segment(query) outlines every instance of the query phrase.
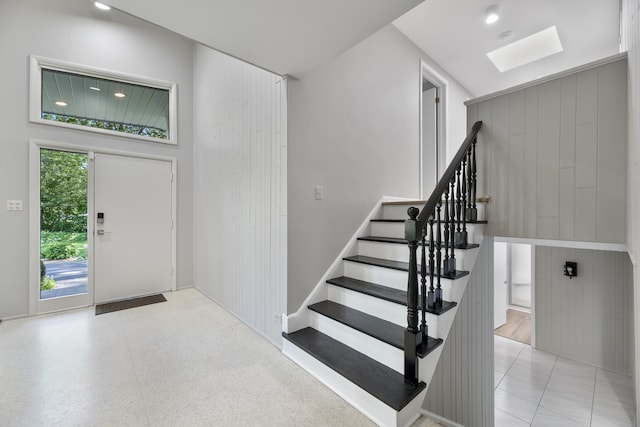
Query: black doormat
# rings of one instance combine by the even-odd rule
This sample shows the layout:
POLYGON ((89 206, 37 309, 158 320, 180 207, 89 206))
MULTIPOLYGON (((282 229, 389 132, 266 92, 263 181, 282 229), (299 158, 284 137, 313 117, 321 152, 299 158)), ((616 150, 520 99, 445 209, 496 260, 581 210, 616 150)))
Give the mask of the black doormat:
POLYGON ((165 297, 161 294, 155 294, 155 295, 123 300, 95 305, 95 314, 97 315, 133 308, 167 301, 165 297))

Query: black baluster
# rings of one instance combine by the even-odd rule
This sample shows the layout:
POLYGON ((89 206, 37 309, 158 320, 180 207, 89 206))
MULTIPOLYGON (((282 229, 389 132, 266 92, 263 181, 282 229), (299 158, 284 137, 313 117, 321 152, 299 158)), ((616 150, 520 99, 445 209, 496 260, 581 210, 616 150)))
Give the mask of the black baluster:
POLYGON ((442 307, 442 300, 441 275, 441 263, 442 259, 441 250, 442 243, 441 238, 441 203, 439 200, 436 210, 436 245, 437 249, 436 254, 436 266, 437 284, 435 298, 435 303, 436 307, 442 307))
POLYGON ((435 306, 434 267, 434 254, 435 250, 434 245, 434 229, 433 227, 434 219, 432 214, 429 218, 429 270, 430 284, 428 294, 427 302, 429 308, 433 309, 435 306))
POLYGON ((461 180, 460 176, 461 172, 461 166, 459 165, 456 170, 456 229, 454 243, 454 247, 458 246, 460 241, 462 216, 462 208, 461 204, 462 200, 461 184, 461 180))
POLYGON ((424 351, 426 347, 428 332, 428 327, 426 321, 427 293, 426 278, 427 274, 426 253, 427 246, 426 239, 426 231, 423 227, 422 232, 422 242, 421 265, 421 287, 420 291, 421 301, 421 315, 422 315, 420 328, 421 332, 421 345, 424 351))
POLYGON ((473 184, 472 179, 472 150, 470 146, 466 153, 467 161, 466 169, 467 167, 466 180, 467 185, 466 192, 466 210, 465 219, 468 223, 471 219, 471 210, 472 196, 471 198, 473 184))
POLYGON ((420 210, 414 207, 410 207, 407 212, 410 218, 405 221, 405 238, 408 242, 410 254, 409 263, 407 293, 407 329, 405 330, 404 345, 404 378, 406 382, 417 385, 419 381, 418 369, 417 350, 420 334, 418 327, 418 284, 417 261, 416 257, 418 242, 420 238, 419 234, 422 229, 416 219, 420 210))
POLYGON ((476 201, 477 193, 476 195, 477 185, 477 169, 476 152, 476 148, 477 138, 474 138, 472 144, 472 183, 473 183, 471 199, 472 203, 470 211, 471 211, 471 221, 477 221, 478 217, 477 216, 477 208, 476 201))
POLYGON ((462 159, 462 163, 461 167, 462 171, 462 178, 461 183, 462 187, 461 191, 462 197, 461 206, 462 204, 462 214, 460 218, 462 224, 461 227, 461 232, 458 237, 457 246, 465 246, 467 243, 466 215, 467 201, 467 179, 466 175, 467 169, 466 167, 467 159, 466 153, 462 159))
POLYGON ((445 275, 448 275, 450 271, 449 243, 449 224, 450 220, 449 209, 449 186, 447 185, 444 191, 444 225, 443 223, 444 231, 444 252, 445 254, 443 266, 443 271, 445 275))
POLYGON ((455 213, 456 208, 455 185, 455 174, 451 179, 450 185, 451 191, 450 190, 451 196, 451 212, 449 232, 450 244, 449 246, 451 255, 450 257, 449 266, 450 271, 455 272, 456 267, 455 250, 455 226, 456 222, 455 213))

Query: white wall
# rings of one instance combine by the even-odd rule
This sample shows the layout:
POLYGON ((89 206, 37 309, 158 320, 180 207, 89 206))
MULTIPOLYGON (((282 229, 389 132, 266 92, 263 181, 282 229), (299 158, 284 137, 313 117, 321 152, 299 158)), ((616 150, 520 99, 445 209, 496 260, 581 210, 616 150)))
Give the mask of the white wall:
POLYGON ((27 315, 29 306, 28 295, 28 148, 30 138, 160 155, 178 157, 177 287, 192 286, 192 118, 192 43, 171 33, 129 16, 113 11, 106 13, 98 11, 91 2, 79 0, 24 0, 17 2, 2 2, 0 9, 0 56, 2 60, 1 76, 3 83, 0 110, 0 200, 2 208, 7 199, 23 199, 25 210, 18 212, 9 212, 0 208, 0 272, 0 318, 27 315), (179 142, 178 147, 55 127, 28 122, 28 58, 30 54, 106 69, 174 82, 178 84, 179 142))
POLYGON ((545 351, 588 363, 605 369, 630 375, 633 340, 631 332, 632 322, 632 286, 631 265, 628 254, 621 252, 536 246, 535 252, 536 266, 535 302, 536 312, 535 321, 536 347, 545 351), (563 266, 566 261, 577 262, 577 277, 570 278, 563 275, 563 266))
POLYGON ((432 380, 428 387, 424 407, 429 411, 464 426, 494 426, 494 379, 493 306, 493 255, 494 243, 492 237, 485 237, 468 282, 465 294, 459 304, 457 313, 446 341, 432 380))
MULTIPOLYGON (((289 129, 288 185, 289 193, 288 312, 295 311, 312 289, 381 195, 419 198, 419 97, 421 89, 421 58, 437 68, 429 58, 393 26, 388 26, 360 43, 331 62, 301 79, 289 81, 288 119, 289 129), (325 186, 326 200, 314 200, 314 188, 318 185, 325 186)), ((449 77, 450 94, 449 99, 449 136, 463 141, 466 128, 466 112, 460 95, 466 92, 449 77)), ((448 77, 444 71, 438 69, 442 75, 448 77)))
POLYGON ((633 264, 633 277, 635 348, 634 358, 635 362, 631 367, 636 379, 636 418, 640 420, 640 375, 640 360, 637 356, 640 352, 640 340, 638 336, 640 332, 640 276, 638 268, 638 252, 640 248, 640 110, 640 0, 622 0, 622 7, 621 31, 623 49, 628 51, 628 136, 627 159, 627 228, 626 242, 629 248, 631 260, 633 264))
POLYGON ((480 119, 484 123, 478 138, 478 196, 492 196, 487 208, 489 233, 498 236, 617 243, 624 243, 625 235, 626 149, 627 145, 626 124, 627 105, 626 100, 626 58, 469 105, 468 118, 470 123, 480 119))
POLYGON ((286 177, 287 169, 286 108, 286 84, 280 77, 203 46, 196 46, 194 69, 194 126, 195 132, 194 157, 194 280, 197 287, 277 345, 281 343, 281 323, 278 319, 286 309, 286 243, 287 200, 286 177))

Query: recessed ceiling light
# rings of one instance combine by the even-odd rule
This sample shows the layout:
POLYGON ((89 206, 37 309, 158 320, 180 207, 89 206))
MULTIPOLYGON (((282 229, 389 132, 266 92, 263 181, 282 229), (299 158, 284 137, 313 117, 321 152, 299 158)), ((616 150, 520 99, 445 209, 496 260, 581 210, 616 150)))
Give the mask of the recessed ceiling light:
POLYGON ((64 107, 68 105, 65 101, 56 101, 55 103, 57 106, 64 107))
POLYGON ((497 5, 493 5, 486 9, 485 14, 485 22, 488 24, 492 24, 498 21, 499 17, 499 10, 497 5))
POLYGON ((119 98, 123 98, 127 95, 125 93, 121 92, 115 92, 114 95, 115 97, 119 98))
POLYGON ((111 7, 105 4, 101 3, 97 1, 94 2, 96 8, 103 10, 110 10, 111 8, 111 7))
POLYGON ((101 89, 97 87, 91 86, 88 88, 95 91, 101 91, 101 89))
POLYGON ((518 40, 486 54, 500 72, 504 72, 529 63, 563 51, 563 48, 558 35, 556 27, 553 26, 522 39, 518 40))

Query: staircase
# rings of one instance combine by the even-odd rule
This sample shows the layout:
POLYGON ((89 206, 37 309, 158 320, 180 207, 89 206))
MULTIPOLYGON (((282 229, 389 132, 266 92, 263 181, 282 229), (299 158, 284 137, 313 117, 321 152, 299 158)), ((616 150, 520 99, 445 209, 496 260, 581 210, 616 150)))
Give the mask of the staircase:
POLYGON ((464 295, 467 282, 482 241, 484 221, 478 220, 475 190, 475 156, 476 136, 481 126, 480 122, 475 125, 428 201, 389 201, 379 203, 321 282, 299 310, 284 320, 283 352, 376 423, 385 426, 408 426, 419 417, 427 389, 457 311, 457 304, 464 295), (421 248, 421 260, 417 260, 418 248, 421 248))

